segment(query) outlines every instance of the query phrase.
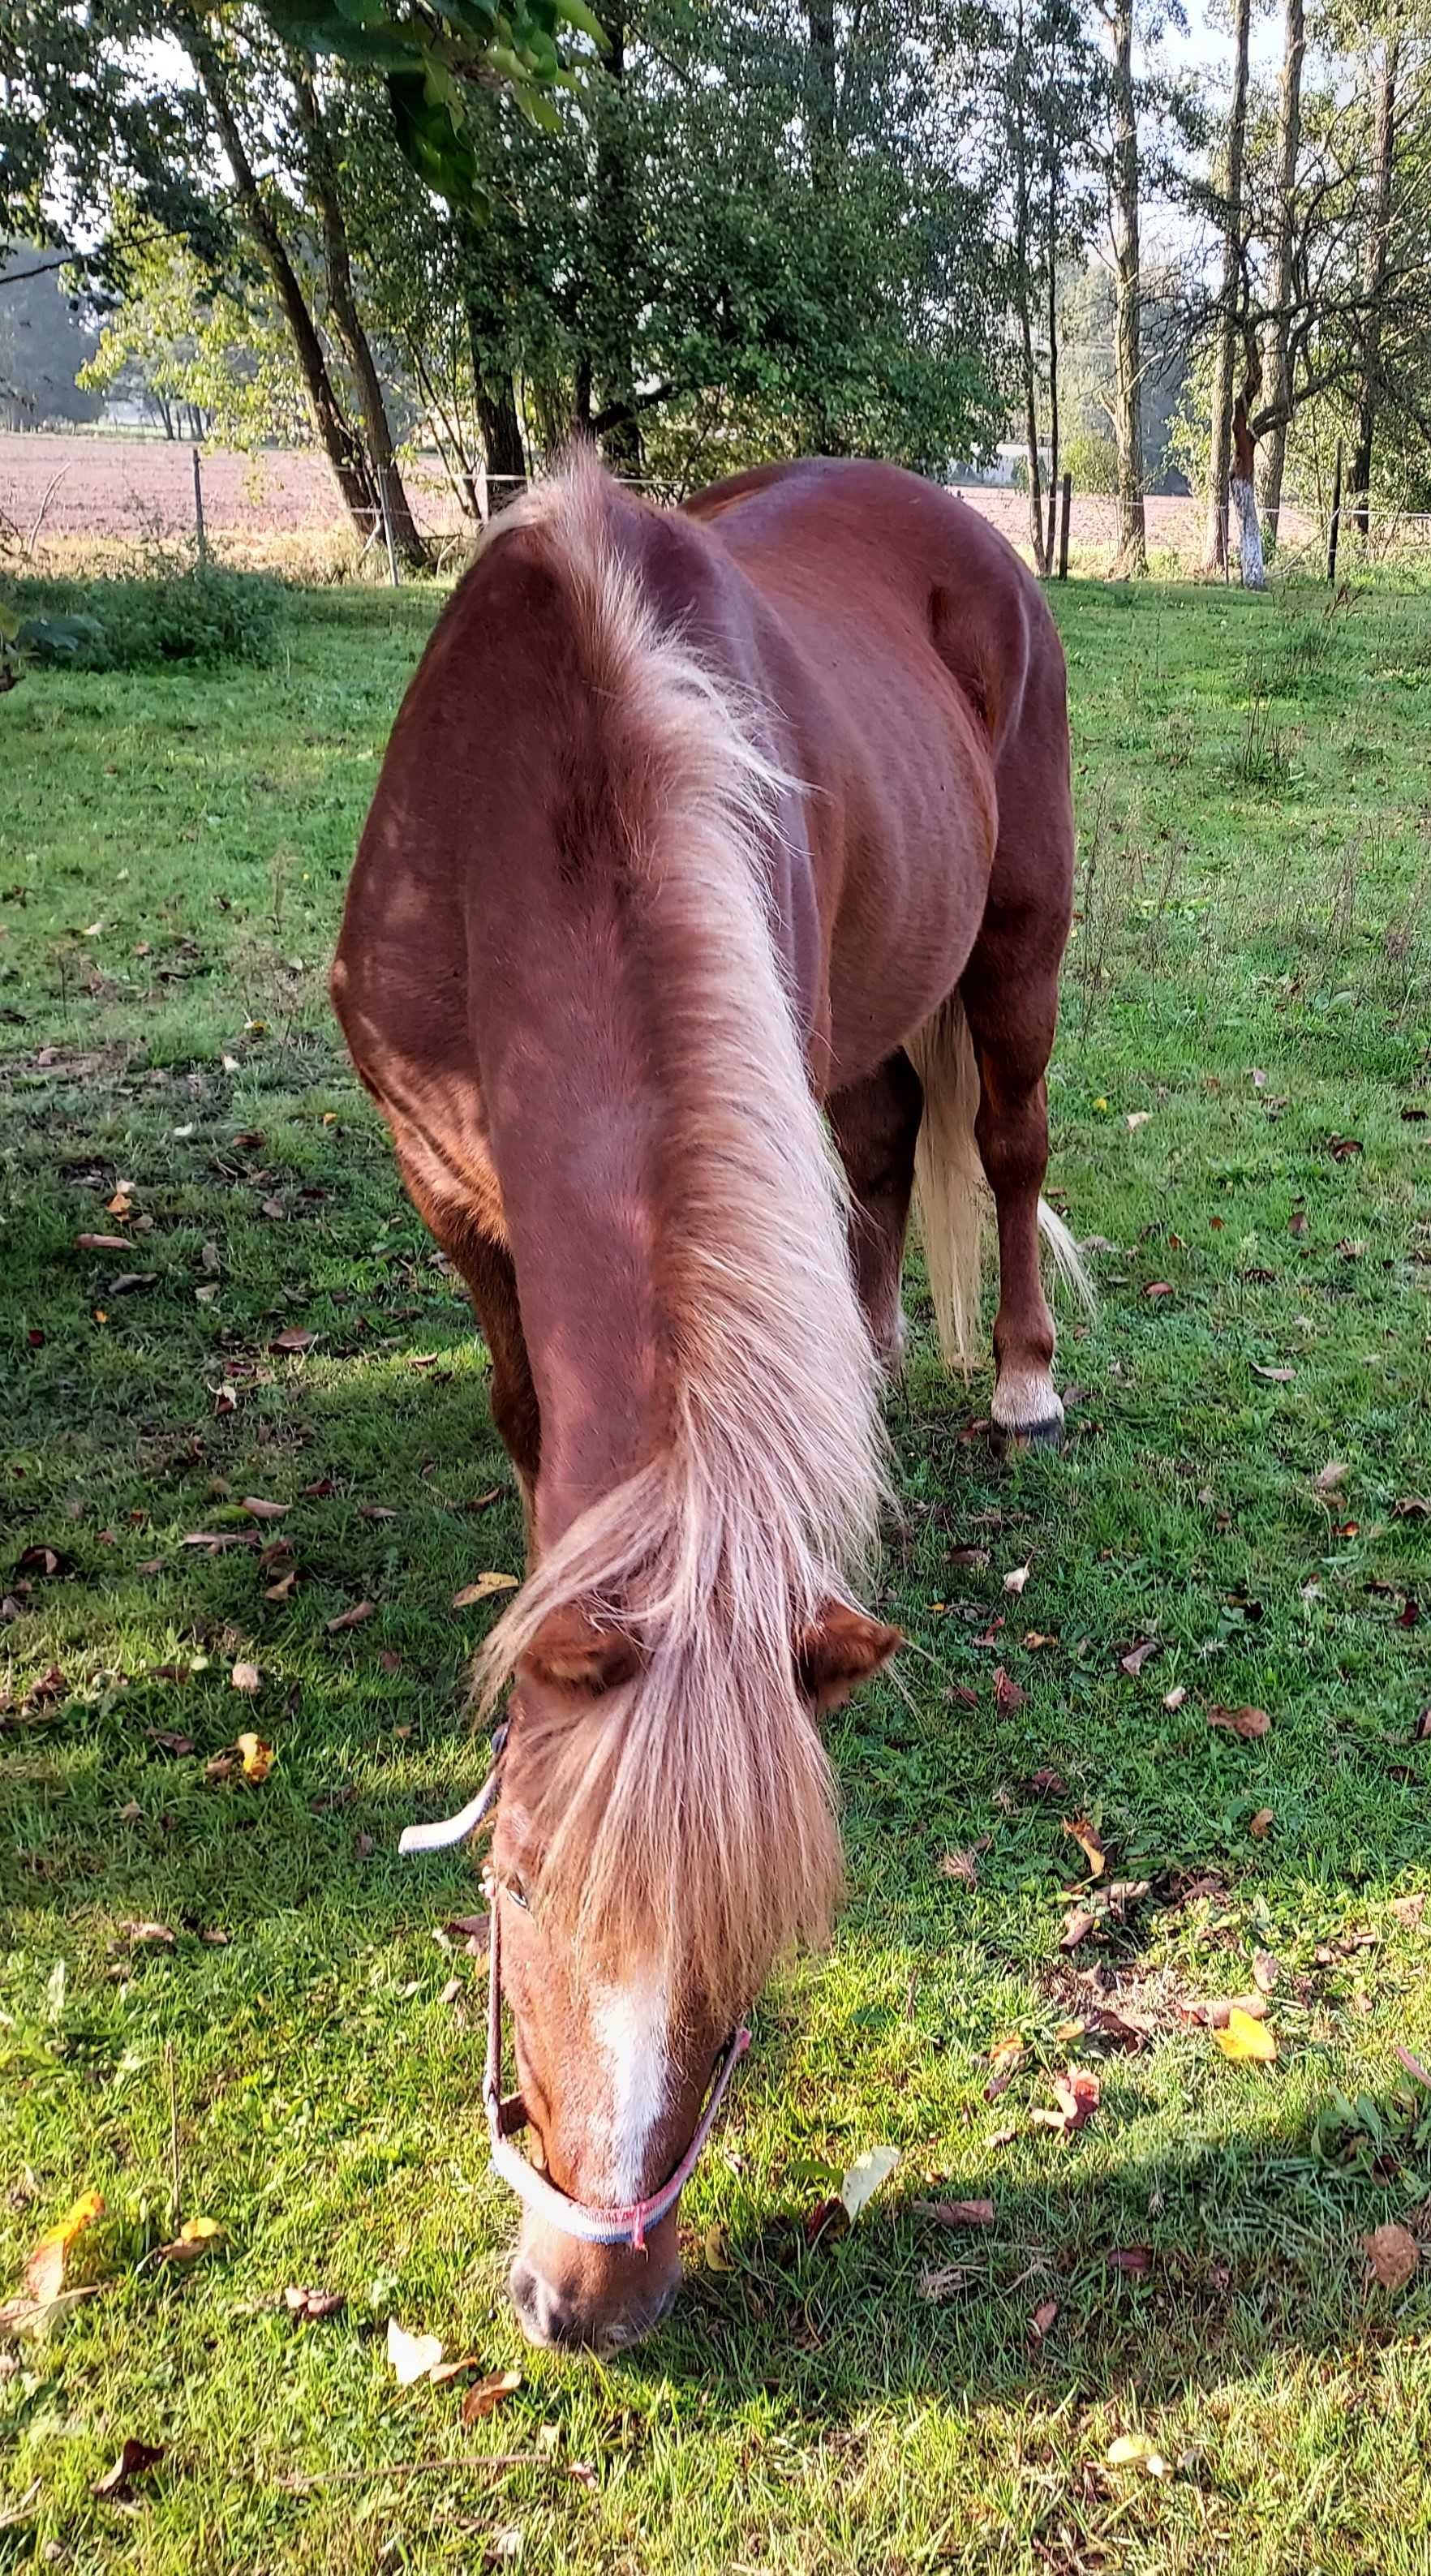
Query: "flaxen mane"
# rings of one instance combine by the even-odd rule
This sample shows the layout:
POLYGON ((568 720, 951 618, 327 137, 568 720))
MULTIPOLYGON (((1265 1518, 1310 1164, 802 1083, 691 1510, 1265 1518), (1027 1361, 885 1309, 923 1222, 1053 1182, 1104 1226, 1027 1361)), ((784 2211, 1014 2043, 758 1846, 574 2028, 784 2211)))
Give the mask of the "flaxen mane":
POLYGON ((575 1693, 559 1720, 523 1710, 522 1780, 546 1852, 539 1900, 605 1959, 689 1962, 708 1994, 734 2004, 751 1996, 783 1946, 824 1934, 838 1890, 840 1861, 830 1766, 795 1677, 793 1642, 847 1586, 873 1540, 884 1490, 876 1366, 848 1269, 842 1185, 811 1090, 767 915, 768 856, 786 780, 760 741, 760 713, 659 619, 613 533, 614 505, 600 470, 584 461, 502 517, 487 544, 517 524, 539 530, 565 588, 630 873, 632 933, 646 948, 650 1047, 664 1111, 655 1190, 664 1434, 640 1472, 587 1511, 546 1554, 482 1650, 477 1686, 490 1707, 551 1613, 575 1602, 605 1606, 641 1645, 641 1677, 596 1699, 575 1693))

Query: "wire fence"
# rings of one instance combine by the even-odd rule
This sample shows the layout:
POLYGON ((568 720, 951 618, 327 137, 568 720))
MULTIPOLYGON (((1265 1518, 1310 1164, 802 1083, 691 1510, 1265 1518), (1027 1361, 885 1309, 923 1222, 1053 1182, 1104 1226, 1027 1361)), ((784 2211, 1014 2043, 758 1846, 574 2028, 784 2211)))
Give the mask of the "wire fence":
MULTIPOLYGON (((355 529, 325 460, 317 451, 265 449, 249 454, 140 434, 0 433, 0 555, 11 570, 74 572, 159 568, 202 550, 223 562, 273 569, 308 580, 402 577, 378 514, 355 529)), ((435 574, 449 574, 461 565, 480 524, 433 452, 404 460, 403 486, 435 574)), ((1347 575, 1368 567, 1417 580, 1431 573, 1431 516, 1375 509, 1363 535, 1351 502, 1343 502, 1340 569, 1347 575)), ((1203 565, 1206 511, 1200 498, 1149 495, 1144 505, 1149 563, 1155 573, 1185 578, 1203 565)), ((1119 557, 1119 512, 1112 496, 1072 493, 1069 556, 1075 574, 1110 573, 1119 557)), ((1325 577, 1327 517, 1293 497, 1284 504, 1272 575, 1277 579, 1325 577)), ((958 486, 964 502, 1000 528, 1027 556, 1031 552, 1028 494, 1010 484, 969 483, 958 486)), ((515 478, 479 478, 474 498, 482 515, 509 496, 515 478)), ((681 497, 672 487, 653 480, 639 486, 661 501, 681 497)), ((1234 544, 1227 578, 1237 580, 1234 544)))

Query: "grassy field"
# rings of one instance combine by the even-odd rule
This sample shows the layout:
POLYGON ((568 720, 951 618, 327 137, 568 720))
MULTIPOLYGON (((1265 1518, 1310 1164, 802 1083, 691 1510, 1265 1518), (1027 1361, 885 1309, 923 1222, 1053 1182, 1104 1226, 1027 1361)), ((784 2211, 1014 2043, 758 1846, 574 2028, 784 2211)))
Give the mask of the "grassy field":
POLYGON ((912 1649, 836 1726, 853 1884, 836 1949, 773 1988, 716 2148, 687 2197, 689 2286, 658 2341, 609 2367, 526 2354, 501 2294, 514 2211, 485 2163, 481 1968, 434 1933, 478 1900, 463 1858, 399 1865, 400 1824, 457 1803, 481 1766, 464 1719, 464 1664, 489 1612, 449 1606, 482 1569, 518 1570, 520 1522, 465 1311, 397 1189, 385 1142, 340 1058, 322 986, 344 876, 393 712, 436 605, 420 592, 299 598, 270 668, 155 677, 29 676, 0 717, 0 1152, 4 1152, 0 1687, 6 1925, 0 1974, 0 2298, 18 2286, 30 2246, 87 2189, 106 2206, 70 2253, 71 2310, 0 2357, 1 2568, 248 2576, 396 2570, 895 2571, 1423 2576, 1431 2557, 1431 2097, 1396 2052, 1431 2054, 1431 1744, 1428 1405, 1431 1266, 1431 599, 1073 586, 1057 598, 1071 665, 1085 884, 1053 1086, 1056 1185, 1099 1274, 1097 1318, 1065 1318, 1066 1454, 999 1461, 979 1425, 989 1388, 942 1382, 924 1330, 891 1414, 904 1508, 878 1592, 912 1649), (388 2316, 523 2382, 490 2419, 462 2427, 463 2381, 399 2390, 384 2354, 388 2316), (861 2151, 883 2143, 902 2161, 851 2232, 808 2242, 805 2221, 861 2151), (1260 1990, 1276 2061, 1233 2062, 1198 2008, 1260 1990), (1067 2137, 1033 2118, 1071 2068, 1100 2079, 1093 2118, 1067 2137), (1363 2240, 1387 2224, 1422 2240, 1421 2266, 1397 2288, 1376 2278, 1363 2240), (119 2498, 91 2492, 130 2437, 164 2449, 119 2498), (1091 1824, 1127 1897, 1106 1902, 1065 1819, 1091 1824), (347 2302, 323 2320, 294 2320, 284 2291, 311 2285, 347 2302), (991 2223, 944 2225, 921 2204, 988 2199, 991 2223), (187 2263, 158 2253, 197 2219, 221 2230, 187 2263), (1125 2435, 1147 2436, 1167 2474, 1108 2458, 1125 2435), (274 1751, 260 1783, 231 1750, 246 1729, 274 1751), (1251 1706, 1271 1723, 1247 1739, 1208 1716, 1251 1706))

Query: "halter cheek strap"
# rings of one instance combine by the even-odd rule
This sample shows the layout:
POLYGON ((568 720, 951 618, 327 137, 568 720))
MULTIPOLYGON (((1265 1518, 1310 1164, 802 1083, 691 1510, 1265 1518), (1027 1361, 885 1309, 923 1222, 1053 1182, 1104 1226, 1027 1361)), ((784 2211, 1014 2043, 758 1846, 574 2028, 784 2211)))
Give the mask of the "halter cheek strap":
MULTIPOLYGON (((502 1994, 500 1968, 500 1894, 493 1889, 490 1911, 488 2029, 483 2089, 492 2164, 518 2197, 549 2225, 579 2242, 644 2249, 648 2232, 669 2213, 692 2174, 709 2137, 736 2066, 752 2044, 749 2028, 737 2027, 717 2057, 701 2113, 684 2155, 658 2191, 624 2208, 602 2208, 580 2202, 565 2194, 517 2149, 512 2138, 528 2121, 520 2096, 502 2096, 502 1994)), ((399 1840, 399 1853, 406 1855, 450 1847, 476 1829, 497 1803, 506 1725, 493 1734, 493 1765, 479 1793, 453 1817, 430 1825, 406 1827, 399 1840)))

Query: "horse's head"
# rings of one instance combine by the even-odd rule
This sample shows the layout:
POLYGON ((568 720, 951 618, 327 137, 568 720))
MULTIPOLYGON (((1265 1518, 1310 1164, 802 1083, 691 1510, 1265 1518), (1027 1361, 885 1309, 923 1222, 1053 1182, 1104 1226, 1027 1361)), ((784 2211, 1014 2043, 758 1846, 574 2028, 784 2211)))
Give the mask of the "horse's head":
POLYGON ((523 2330, 535 2343, 616 2348, 644 2336, 666 2313, 678 2287, 677 2202, 712 2094, 742 2042, 737 2026, 783 1947, 826 1929, 840 1869, 829 1773, 815 1722, 890 1656, 899 1634, 841 1604, 794 1641, 780 1711, 727 1707, 733 1672, 687 1668, 679 1692, 647 1668, 634 1642, 606 1623, 568 1610, 554 1614, 518 1663, 493 1849, 493 2008, 508 2015, 536 2185, 513 2170, 514 2145, 498 2150, 524 2201, 522 2235, 509 2286, 523 2330))

